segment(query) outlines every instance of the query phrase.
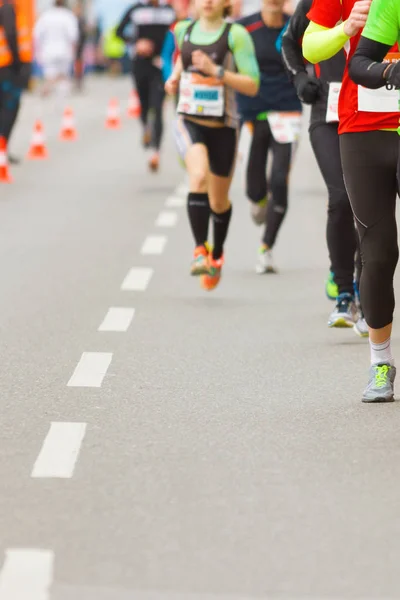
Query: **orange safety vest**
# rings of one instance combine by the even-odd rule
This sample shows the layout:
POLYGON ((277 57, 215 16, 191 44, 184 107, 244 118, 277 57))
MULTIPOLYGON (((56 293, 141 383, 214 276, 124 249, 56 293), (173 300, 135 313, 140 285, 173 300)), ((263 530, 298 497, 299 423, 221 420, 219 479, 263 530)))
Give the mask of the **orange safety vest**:
MULTIPOLYGON (((31 0, 14 0, 14 7, 16 11, 16 21, 18 45, 19 54, 21 62, 26 63, 31 63, 33 59, 33 33, 32 12, 30 8, 31 0)), ((3 27, 0 25, 0 68, 9 66, 13 63, 13 58, 9 48, 3 27)), ((0 8, 4 5, 4 1, 0 0, 0 8)))

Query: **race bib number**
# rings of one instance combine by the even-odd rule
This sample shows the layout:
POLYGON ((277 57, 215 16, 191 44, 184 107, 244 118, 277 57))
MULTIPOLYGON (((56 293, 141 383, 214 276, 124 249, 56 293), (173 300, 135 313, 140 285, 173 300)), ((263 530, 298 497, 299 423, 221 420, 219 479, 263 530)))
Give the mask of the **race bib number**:
POLYGON ((326 118, 326 122, 339 122, 338 107, 339 103, 339 99, 342 83, 340 82, 329 82, 329 90, 328 97, 326 118))
POLYGON ((297 142, 300 136, 301 126, 301 118, 302 116, 300 112, 269 112, 267 118, 272 134, 275 140, 279 143, 290 143, 297 142))
POLYGON ((180 82, 180 90, 178 108, 179 113, 195 116, 214 117, 224 117, 225 105, 224 87, 223 83, 216 79, 209 77, 205 77, 195 73, 183 73, 180 82))
MULTIPOLYGON (((365 112, 374 112, 378 113, 391 112, 397 112, 400 110, 399 103, 399 91, 389 84, 385 85, 387 86, 377 89, 368 89, 358 85, 358 110, 365 112)), ((400 59, 400 53, 389 53, 383 61, 387 63, 392 62, 398 62, 400 59)))

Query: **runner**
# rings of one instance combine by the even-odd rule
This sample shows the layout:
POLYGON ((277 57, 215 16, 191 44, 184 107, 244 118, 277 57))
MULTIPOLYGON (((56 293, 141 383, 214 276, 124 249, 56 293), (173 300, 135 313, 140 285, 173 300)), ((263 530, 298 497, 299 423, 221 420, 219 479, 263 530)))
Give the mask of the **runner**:
POLYGON ((259 225, 265 224, 265 229, 260 248, 256 270, 260 274, 276 271, 273 263, 272 252, 277 236, 286 214, 288 203, 288 185, 289 175, 300 128, 302 106, 297 96, 295 88, 288 79, 281 57, 276 47, 276 43, 289 17, 283 11, 284 0, 263 0, 261 11, 242 18, 239 22, 245 27, 252 37, 261 74, 260 89, 256 98, 249 98, 238 93, 238 106, 242 121, 250 128, 252 135, 247 164, 246 185, 246 193, 250 202, 251 212, 254 222, 259 225), (267 169, 268 155, 271 151, 272 158, 271 180, 267 181, 267 169))
MULTIPOLYGON (((344 182, 340 156, 338 129, 338 100, 345 64, 345 54, 343 50, 332 58, 315 66, 313 75, 308 75, 301 49, 301 40, 309 24, 307 14, 311 7, 313 0, 300 0, 285 32, 282 38, 282 56, 290 78, 293 82, 301 102, 312 105, 309 132, 311 144, 318 164, 328 190, 328 199, 327 242, 331 264, 331 272, 326 284, 326 292, 329 298, 334 295, 336 306, 328 321, 329 327, 353 327, 359 336, 368 336, 368 329, 361 311, 357 309, 354 289, 358 287, 353 281, 355 270, 355 256, 357 244, 357 238, 353 215, 344 182)), ((361 273, 359 267, 356 274, 357 281, 361 273)))
MULTIPOLYGON (((394 400, 394 381, 396 373, 391 353, 391 335, 394 304, 393 277, 398 258, 397 235, 395 216, 396 195, 398 188, 396 173, 398 156, 398 94, 384 88, 373 92, 358 86, 351 80, 346 65, 339 101, 339 126, 341 157, 344 175, 360 238, 363 267, 360 284, 360 294, 366 320, 370 329, 371 364, 369 381, 362 398, 364 402, 388 402, 394 400)), ((303 38, 303 52, 306 59, 313 63, 328 59, 346 47, 348 61, 353 57, 368 15, 371 0, 315 0, 308 16, 311 22, 303 38)))
POLYGON ((259 83, 259 72, 251 39, 242 25, 226 23, 224 19, 227 15, 226 0, 196 0, 195 6, 199 19, 191 23, 185 22, 178 24, 175 30, 177 41, 181 51, 173 72, 166 84, 167 93, 174 96, 180 83, 179 114, 175 129, 178 147, 185 161, 189 176, 188 215, 196 245, 191 271, 191 275, 200 275, 201 286, 206 290, 212 290, 219 284, 224 258, 223 252, 232 213, 232 207, 228 196, 234 169, 239 125, 234 92, 238 91, 251 95, 257 94, 259 83), (214 232, 214 246, 211 253, 207 244, 210 212, 213 218, 214 232))
POLYGON ((76 50, 74 70, 75 86, 78 91, 81 91, 83 87, 83 82, 85 69, 84 58, 84 52, 87 36, 87 23, 84 12, 84 6, 82 0, 78 0, 74 7, 74 13, 77 19, 79 35, 76 50))
MULTIPOLYGON (((15 125, 19 113, 21 96, 29 81, 31 70, 33 54, 32 45, 32 30, 29 22, 23 23, 26 17, 24 13, 25 7, 19 3, 17 7, 12 0, 0 0, 0 135, 8 143, 15 125)), ((19 162, 17 158, 9 156, 9 161, 15 164, 19 162)))
POLYGON ((169 28, 175 21, 175 12, 171 5, 161 3, 159 0, 152 0, 148 2, 143 1, 133 5, 126 12, 116 30, 117 35, 127 43, 134 43, 135 53, 132 63, 132 73, 141 104, 141 118, 144 130, 143 135, 143 146, 150 149, 149 168, 154 171, 158 171, 160 159, 160 149, 163 132, 163 107, 165 95, 162 74, 162 62, 160 57, 165 37, 169 28), (149 111, 154 111, 154 117, 151 128, 149 124, 149 111), (127 31, 129 26, 134 28, 134 40, 131 33, 127 31))
POLYGON ((45 97, 55 89, 60 96, 64 97, 70 90, 77 43, 79 38, 78 20, 70 9, 66 8, 66 0, 55 0, 53 6, 44 11, 37 21, 34 30, 35 46, 39 63, 43 71, 44 83, 42 92, 45 97))

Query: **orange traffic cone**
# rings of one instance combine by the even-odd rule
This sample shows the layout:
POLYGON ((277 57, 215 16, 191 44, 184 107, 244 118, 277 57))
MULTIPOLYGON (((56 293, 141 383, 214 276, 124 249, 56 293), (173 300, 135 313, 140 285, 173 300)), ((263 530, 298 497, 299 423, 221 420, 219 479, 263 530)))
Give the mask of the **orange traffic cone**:
POLYGON ((59 136, 61 140, 68 141, 73 141, 77 139, 77 131, 76 131, 74 115, 72 108, 67 108, 65 109, 62 121, 61 131, 59 136))
POLYGON ((120 114, 119 103, 117 99, 111 99, 108 107, 106 124, 106 128, 111 129, 119 129, 121 122, 120 118, 120 114))
POLYGON ((48 157, 48 153, 45 144, 45 138, 43 125, 41 121, 37 120, 35 124, 30 147, 27 158, 33 160, 37 160, 44 159, 48 157))
POLYGON ((8 160, 7 151, 7 142, 4 137, 0 137, 0 183, 12 183, 12 178, 9 172, 8 160))
POLYGON ((141 107, 138 94, 136 90, 132 90, 130 95, 128 107, 128 116, 131 118, 137 118, 140 116, 141 112, 141 107))

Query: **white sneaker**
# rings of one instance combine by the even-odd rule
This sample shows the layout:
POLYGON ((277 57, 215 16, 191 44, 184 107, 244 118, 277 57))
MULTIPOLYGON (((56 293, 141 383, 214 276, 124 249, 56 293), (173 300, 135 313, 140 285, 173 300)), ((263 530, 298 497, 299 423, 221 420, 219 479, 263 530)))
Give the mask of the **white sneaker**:
POLYGON ((253 221, 256 225, 260 226, 265 224, 266 220, 268 205, 268 201, 266 197, 265 199, 257 203, 251 201, 249 202, 250 206, 250 213, 253 221))
POLYGON ((259 251, 258 261, 256 267, 256 273, 259 274, 273 273, 277 273, 273 260, 272 251, 263 247, 261 247, 259 251))
POLYGON ((362 312, 359 312, 359 317, 353 328, 356 333, 361 337, 369 337, 369 329, 362 312))

